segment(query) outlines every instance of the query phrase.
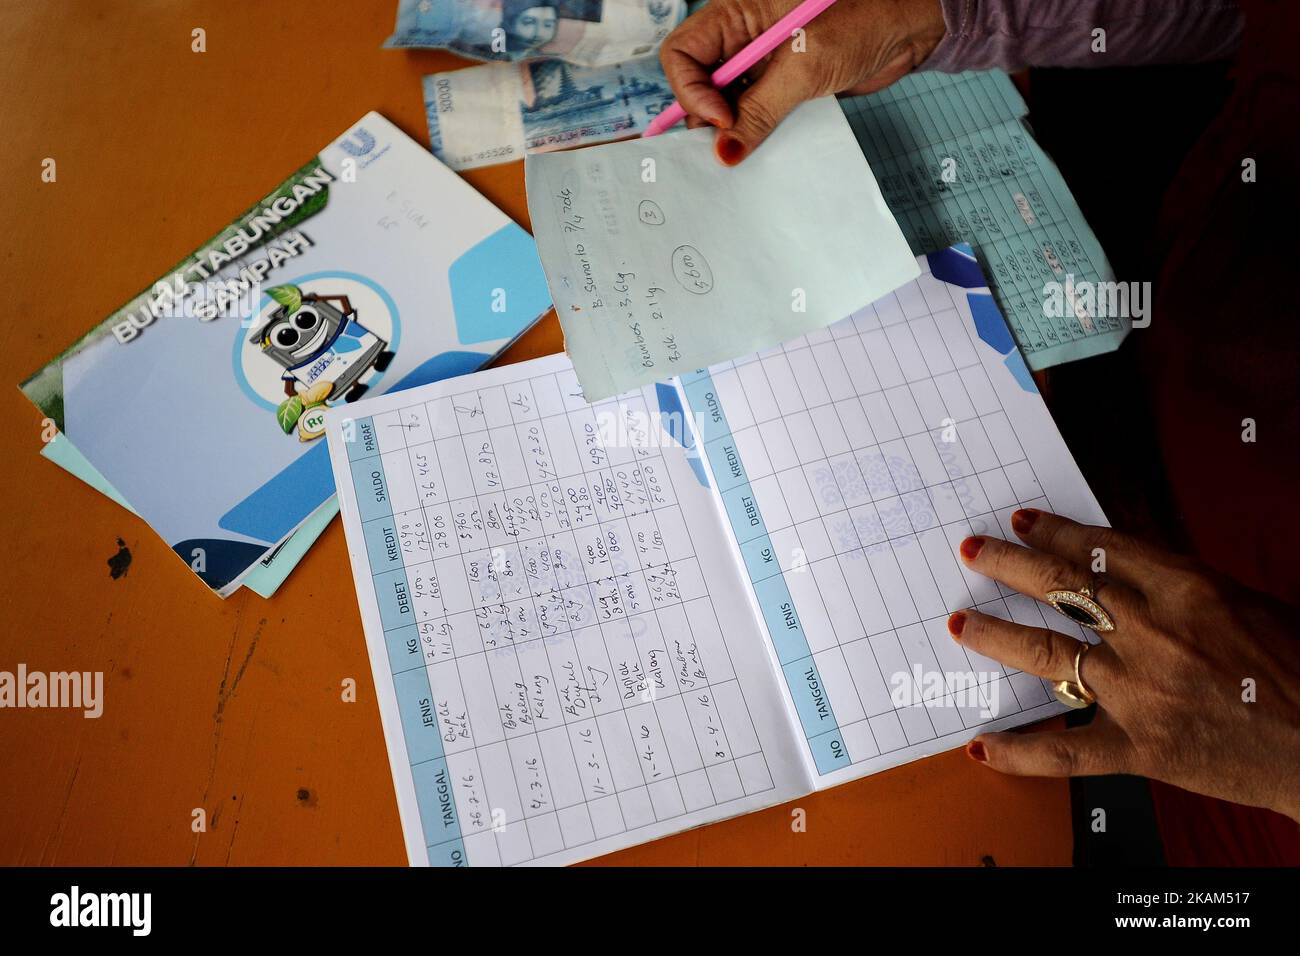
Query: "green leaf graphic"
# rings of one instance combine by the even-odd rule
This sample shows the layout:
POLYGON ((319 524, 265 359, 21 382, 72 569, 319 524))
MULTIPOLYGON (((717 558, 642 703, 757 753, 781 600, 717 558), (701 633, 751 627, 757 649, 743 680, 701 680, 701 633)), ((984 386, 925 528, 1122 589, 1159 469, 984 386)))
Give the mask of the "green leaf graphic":
POLYGON ((276 413, 278 422, 286 434, 290 434, 304 410, 304 406, 300 397, 296 395, 285 400, 278 408, 276 413))
POLYGON ((296 285, 279 285, 266 290, 266 294, 286 309, 286 314, 291 315, 301 307, 302 301, 302 292, 296 285))

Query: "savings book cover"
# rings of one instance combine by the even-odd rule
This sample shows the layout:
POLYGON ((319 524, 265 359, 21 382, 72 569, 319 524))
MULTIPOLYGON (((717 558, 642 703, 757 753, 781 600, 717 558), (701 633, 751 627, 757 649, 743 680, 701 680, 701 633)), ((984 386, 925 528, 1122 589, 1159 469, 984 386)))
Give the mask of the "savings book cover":
POLYGON ((224 596, 235 589, 244 575, 334 494, 323 428, 324 411, 367 395, 404 388, 479 369, 549 308, 549 294, 531 236, 382 116, 371 112, 265 198, 25 382, 22 390, 210 588, 224 596))

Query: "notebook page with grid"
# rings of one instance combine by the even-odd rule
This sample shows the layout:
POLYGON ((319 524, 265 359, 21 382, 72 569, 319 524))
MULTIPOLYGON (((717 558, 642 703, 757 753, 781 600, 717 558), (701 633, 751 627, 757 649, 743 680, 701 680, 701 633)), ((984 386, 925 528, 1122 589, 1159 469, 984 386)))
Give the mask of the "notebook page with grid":
POLYGON ((975 533, 1013 540, 1008 520, 1015 509, 1031 505, 1095 525, 1107 522, 1043 403, 968 245, 917 258, 921 277, 835 325, 774 349, 681 377, 701 442, 750 585, 749 594, 782 675, 793 715, 821 788, 961 745, 979 733, 1032 722, 1065 710, 1044 680, 1005 668, 956 644, 945 630, 949 613, 966 607, 1088 640, 1097 639, 1054 610, 965 569, 956 554, 961 539, 975 533))
POLYGON ((588 405, 567 356, 558 355, 448 380, 339 409, 328 425, 329 443, 409 859, 415 865, 565 864, 807 794, 812 784, 727 542, 727 534, 699 460, 682 446, 679 392, 666 384, 588 405))

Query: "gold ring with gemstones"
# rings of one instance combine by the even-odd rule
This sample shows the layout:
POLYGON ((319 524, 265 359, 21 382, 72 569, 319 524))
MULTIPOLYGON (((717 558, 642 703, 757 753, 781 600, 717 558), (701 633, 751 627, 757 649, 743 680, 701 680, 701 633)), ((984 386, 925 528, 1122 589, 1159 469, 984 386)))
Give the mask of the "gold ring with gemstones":
POLYGON ((1080 709, 1087 707, 1096 702, 1096 696, 1087 686, 1082 677, 1081 668, 1083 657, 1090 650, 1092 645, 1081 641, 1074 657, 1074 679, 1058 681, 1053 686, 1054 695, 1062 703, 1070 707, 1080 709))
POLYGON ((1076 589, 1059 589, 1048 591, 1045 596, 1046 601, 1056 610, 1080 625, 1102 633, 1115 631, 1115 625, 1112 617, 1094 598, 1099 587, 1094 576, 1094 584, 1076 589))

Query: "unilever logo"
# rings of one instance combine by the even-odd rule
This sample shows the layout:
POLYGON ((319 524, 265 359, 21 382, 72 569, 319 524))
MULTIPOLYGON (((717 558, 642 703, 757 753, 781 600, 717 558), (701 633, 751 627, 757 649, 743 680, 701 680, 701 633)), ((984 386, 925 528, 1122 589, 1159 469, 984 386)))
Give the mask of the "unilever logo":
POLYGON ((373 151, 376 145, 376 139, 370 132, 363 127, 358 127, 353 134, 339 141, 340 147, 348 154, 355 157, 364 157, 373 151))

